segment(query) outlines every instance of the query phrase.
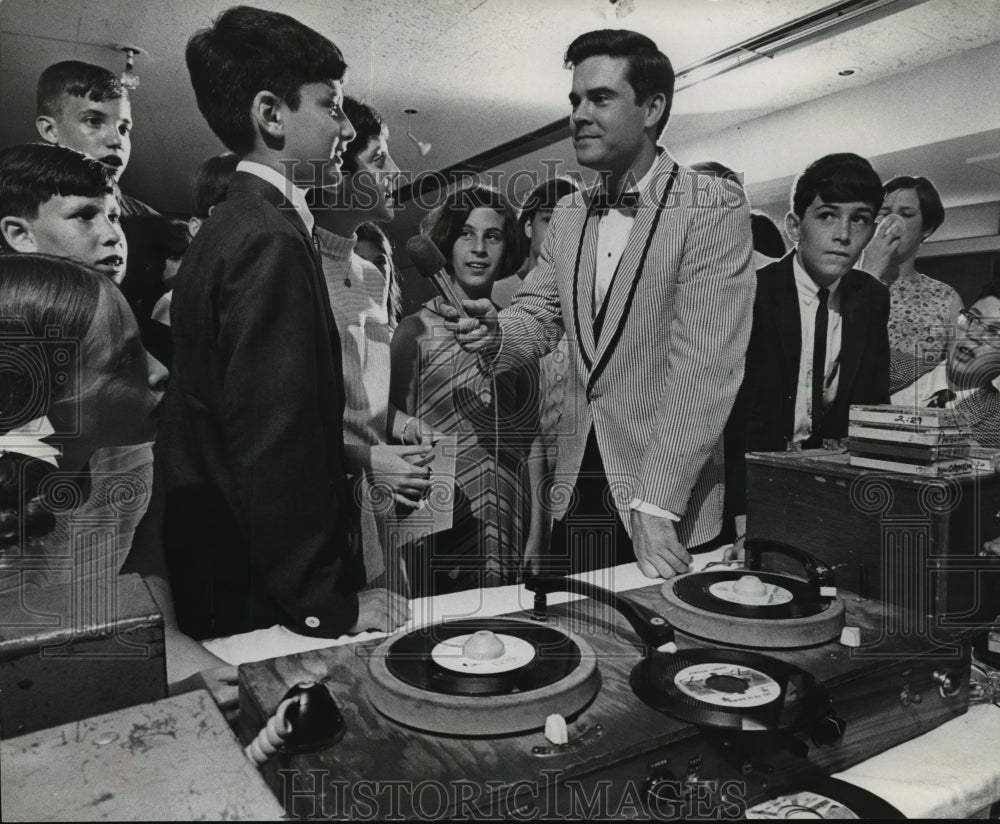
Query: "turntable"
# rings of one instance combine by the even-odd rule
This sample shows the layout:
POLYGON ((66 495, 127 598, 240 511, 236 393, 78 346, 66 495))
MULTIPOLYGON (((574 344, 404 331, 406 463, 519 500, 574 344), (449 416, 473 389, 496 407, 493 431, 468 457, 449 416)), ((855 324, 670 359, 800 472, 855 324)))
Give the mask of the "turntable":
POLYGON ((425 627, 375 643, 330 648, 240 667, 241 735, 248 741, 259 731, 291 685, 303 680, 323 681, 340 705, 347 728, 335 746, 308 754, 278 756, 263 769, 265 778, 293 817, 404 818, 484 817, 611 818, 727 818, 744 816, 750 806, 803 787, 924 732, 967 710, 969 647, 957 630, 933 639, 882 633, 885 618, 894 608, 834 590, 831 570, 793 549, 752 545, 747 569, 698 572, 620 596, 574 579, 538 575, 526 584, 534 593, 534 609, 496 618, 466 618, 425 627), (807 575, 780 580, 761 569, 761 556, 774 552, 797 556, 807 575), (553 713, 567 719, 566 743, 555 743, 542 732, 553 713), (843 625, 860 628, 863 645, 855 650, 836 642, 843 625), (587 597, 552 607, 547 596, 562 590, 587 597), (780 644, 766 645, 769 621, 780 644))

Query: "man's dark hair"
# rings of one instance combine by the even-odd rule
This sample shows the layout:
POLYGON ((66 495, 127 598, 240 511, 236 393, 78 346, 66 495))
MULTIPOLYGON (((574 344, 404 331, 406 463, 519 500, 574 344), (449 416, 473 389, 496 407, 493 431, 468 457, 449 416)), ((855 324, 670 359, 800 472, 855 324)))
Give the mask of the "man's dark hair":
POLYGON ((100 102, 128 97, 127 91, 121 84, 117 76, 105 68, 75 60, 69 60, 54 64, 46 68, 39 77, 36 95, 36 114, 59 118, 61 111, 61 99, 64 94, 100 102))
POLYGON ((238 155, 227 152, 208 159, 199 168, 194 180, 193 195, 193 216, 203 219, 208 217, 210 209, 222 201, 226 196, 230 179, 234 172, 239 161, 238 155))
POLYGON ((349 96, 344 96, 343 109, 355 130, 356 136, 346 147, 342 155, 343 163, 341 171, 347 175, 357 171, 357 159, 360 154, 367 149, 369 142, 373 139, 378 139, 383 133, 387 133, 387 127, 383 118, 372 107, 349 96))
POLYGON ((100 162, 72 149, 50 144, 34 143, 11 146, 0 151, 0 217, 33 218, 37 216, 39 207, 54 196, 98 197, 116 192, 114 171, 100 162))
POLYGON ((201 30, 191 37, 186 47, 186 61, 199 108, 212 130, 231 151, 243 156, 254 147, 255 134, 250 112, 252 101, 259 92, 266 89, 274 93, 294 111, 300 104, 300 89, 305 84, 341 80, 347 67, 341 51, 331 41, 288 15, 245 6, 235 6, 221 13, 210 28, 201 30))
POLYGON ((945 215, 944 207, 939 194, 934 186, 927 178, 920 176, 898 176, 885 183, 884 192, 886 196, 895 191, 903 189, 912 189, 916 191, 921 210, 922 228, 928 235, 936 231, 944 221, 945 215))
POLYGON ((444 256, 448 272, 452 274, 452 250, 471 212, 478 208, 492 209, 504 218, 503 234, 504 244, 504 256, 497 279, 513 274, 522 265, 525 255, 524 248, 525 240, 514 211, 507 199, 498 190, 479 184, 471 184, 450 194, 440 209, 428 235, 444 256))
POLYGON ((579 188, 573 181, 567 178, 553 178, 542 182, 531 191, 524 201, 520 215, 519 222, 522 228, 531 222, 537 213, 541 211, 552 211, 560 199, 568 195, 578 192, 579 188))
POLYGON ((565 52, 564 61, 567 68, 573 68, 588 58, 599 56, 628 59, 627 79, 634 91, 637 104, 642 104, 653 94, 663 94, 665 98, 665 110, 656 128, 656 137, 660 136, 669 119, 674 91, 675 75, 670 61, 650 38, 636 32, 627 30, 605 29, 585 33, 574 40, 565 52))
POLYGON ((754 251, 771 258, 782 258, 786 252, 784 240, 776 224, 768 217, 762 213, 751 212, 751 220, 752 242, 754 251))
POLYGON ((809 205, 818 197, 825 203, 839 203, 862 202, 870 204, 876 213, 880 208, 883 200, 883 191, 881 181, 869 162, 861 156, 851 153, 838 153, 825 156, 814 162, 799 176, 794 185, 791 204, 792 210, 797 217, 802 218, 809 205))

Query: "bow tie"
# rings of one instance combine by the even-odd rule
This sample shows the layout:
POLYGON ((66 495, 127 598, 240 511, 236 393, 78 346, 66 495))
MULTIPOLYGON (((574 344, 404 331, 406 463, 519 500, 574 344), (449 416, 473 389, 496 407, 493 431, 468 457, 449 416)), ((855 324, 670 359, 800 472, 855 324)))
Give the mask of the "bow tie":
POLYGON ((603 215, 610 209, 620 210, 618 211, 630 210, 634 211, 638 207, 640 200, 640 196, 638 192, 632 191, 621 193, 616 200, 612 200, 606 191, 602 190, 594 198, 592 202, 592 207, 598 214, 603 215))

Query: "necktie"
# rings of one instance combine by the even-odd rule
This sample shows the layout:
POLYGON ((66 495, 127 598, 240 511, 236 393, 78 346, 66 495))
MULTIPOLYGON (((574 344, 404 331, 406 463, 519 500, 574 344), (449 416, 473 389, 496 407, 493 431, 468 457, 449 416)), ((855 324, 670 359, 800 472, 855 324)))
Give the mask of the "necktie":
POLYGON ((818 306, 816 312, 814 331, 811 407, 811 438, 816 439, 820 437, 823 414, 823 399, 825 383, 826 350, 828 323, 828 306, 829 290, 825 287, 818 290, 818 306))

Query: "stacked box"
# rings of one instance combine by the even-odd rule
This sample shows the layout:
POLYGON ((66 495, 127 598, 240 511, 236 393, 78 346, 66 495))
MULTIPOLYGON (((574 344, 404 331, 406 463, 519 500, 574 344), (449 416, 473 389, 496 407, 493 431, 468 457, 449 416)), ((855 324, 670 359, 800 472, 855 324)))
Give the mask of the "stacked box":
POLYGON ((853 405, 850 410, 847 446, 850 466, 866 469, 875 469, 929 477, 941 477, 959 475, 979 469, 993 470, 992 454, 978 448, 973 452, 973 441, 956 410, 893 405, 853 405))

